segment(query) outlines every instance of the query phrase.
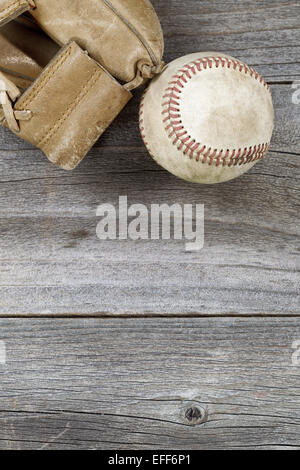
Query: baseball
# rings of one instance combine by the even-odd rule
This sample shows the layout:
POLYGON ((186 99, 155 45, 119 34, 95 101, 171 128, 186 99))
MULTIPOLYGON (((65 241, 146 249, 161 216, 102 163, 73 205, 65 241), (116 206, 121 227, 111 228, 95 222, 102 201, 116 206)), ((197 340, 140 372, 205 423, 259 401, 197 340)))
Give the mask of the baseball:
POLYGON ((225 54, 208 52, 191 54, 174 61, 167 66, 160 76, 153 80, 143 96, 140 111, 140 128, 142 137, 150 154, 159 165, 178 177, 194 183, 211 184, 224 182, 237 177, 246 172, 265 156, 269 149, 274 125, 274 110, 269 86, 257 72, 243 63, 225 54))

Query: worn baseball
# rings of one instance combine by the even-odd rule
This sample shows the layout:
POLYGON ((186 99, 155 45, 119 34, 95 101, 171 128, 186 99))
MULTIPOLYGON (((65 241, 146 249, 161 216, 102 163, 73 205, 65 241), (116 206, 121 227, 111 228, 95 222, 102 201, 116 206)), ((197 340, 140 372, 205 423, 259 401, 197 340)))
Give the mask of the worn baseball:
POLYGON ((140 112, 140 126, 142 137, 149 152, 156 162, 174 175, 191 182, 207 184, 221 183, 237 177, 246 172, 265 156, 269 149, 274 125, 274 110, 269 86, 257 72, 243 63, 225 54, 208 52, 192 54, 178 59, 169 64, 159 77, 153 80, 143 96, 140 112))

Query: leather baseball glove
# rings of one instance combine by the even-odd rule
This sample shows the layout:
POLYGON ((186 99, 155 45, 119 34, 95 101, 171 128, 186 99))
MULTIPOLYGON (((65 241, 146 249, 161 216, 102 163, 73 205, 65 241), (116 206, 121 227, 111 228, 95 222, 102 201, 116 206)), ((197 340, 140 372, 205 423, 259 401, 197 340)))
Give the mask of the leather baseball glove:
MULTIPOLYGON (((6 24, 25 12, 58 44, 62 47, 41 71, 34 71, 39 75, 23 94, 10 73, 3 74, 0 60, 0 116, 0 122, 7 126, 16 134, 43 150, 50 161, 65 169, 74 169, 131 98, 131 91, 162 71, 163 37, 159 21, 149 0, 86 0, 83 4, 82 0, 0 0, 0 26, 6 24)), ((42 64, 47 54, 42 54, 42 60, 37 61, 42 64)), ((27 86, 23 83, 23 90, 27 86)))
POLYGON ((4 26, 0 29, 0 71, 20 89, 20 91, 24 91, 32 85, 35 79, 37 79, 45 67, 59 50, 59 46, 41 31, 39 27, 22 16, 16 20, 12 21, 4 26))

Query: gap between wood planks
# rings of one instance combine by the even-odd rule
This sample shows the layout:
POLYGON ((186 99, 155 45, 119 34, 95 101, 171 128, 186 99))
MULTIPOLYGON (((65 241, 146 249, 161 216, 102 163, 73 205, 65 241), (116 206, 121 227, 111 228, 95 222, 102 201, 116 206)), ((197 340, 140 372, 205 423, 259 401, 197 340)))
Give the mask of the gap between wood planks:
POLYGON ((295 81, 269 81, 267 82, 269 86, 278 85, 286 85, 290 86, 294 84, 295 81))
POLYGON ((148 319, 152 318, 159 319, 165 318, 166 319, 174 319, 178 318, 183 319, 202 319, 218 318, 222 319, 231 318, 275 318, 277 319, 300 318, 300 313, 278 314, 264 313, 242 314, 235 313, 229 314, 228 313, 218 314, 190 313, 184 314, 142 313, 131 313, 121 314, 123 313, 114 314, 96 313, 92 314, 70 313, 71 314, 66 313, 64 314, 6 314, 0 315, 0 320, 5 319, 47 319, 51 318, 56 319, 142 319, 146 318, 148 319))

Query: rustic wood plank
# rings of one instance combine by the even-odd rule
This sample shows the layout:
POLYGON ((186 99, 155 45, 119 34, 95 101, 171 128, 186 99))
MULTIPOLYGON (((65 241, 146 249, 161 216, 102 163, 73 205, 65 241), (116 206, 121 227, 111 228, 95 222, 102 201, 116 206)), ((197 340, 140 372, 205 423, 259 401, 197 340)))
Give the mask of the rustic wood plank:
MULTIPOLYGON (((269 82, 291 82, 300 79, 299 65, 300 33, 299 19, 300 15, 300 4, 294 0, 237 0, 229 0, 225 2, 221 0, 165 0, 151 0, 157 11, 162 24, 165 36, 165 60, 168 62, 180 56, 198 51, 218 51, 230 54, 256 68, 269 82)), ((134 137, 131 133, 126 133, 127 127, 127 120, 136 122, 136 115, 132 108, 136 108, 136 103, 132 103, 122 114, 123 118, 119 119, 119 135, 121 146, 125 141, 132 146, 134 137)), ((0 136, 1 148, 16 149, 33 148, 0 129, 0 136)), ((115 145, 116 131, 111 134, 115 145)))
POLYGON ((299 79, 300 7, 299 3, 292 0, 288 1, 256 0, 252 1, 242 0, 236 1, 208 0, 204 1, 190 0, 153 0, 162 21, 166 39, 166 58, 170 60, 191 52, 204 51, 215 51, 226 52, 253 66, 270 81, 291 80, 299 79))
POLYGON ((112 314, 204 315, 239 314, 240 318, 112 319, 0 319, 0 413, 0 449, 116 449, 247 449, 299 449, 299 365, 292 366, 293 342, 300 339, 299 318, 284 317, 299 314, 299 197, 300 107, 292 104, 292 81, 299 80, 300 4, 294 0, 152 0, 162 21, 166 39, 166 61, 199 50, 217 50, 228 53, 253 66, 272 84, 277 120, 270 157, 236 182, 214 187, 199 187, 182 182, 157 167, 148 156, 140 140, 137 124, 139 92, 82 164, 74 173, 67 174, 46 163, 42 153, 0 128, 0 315, 112 314), (182 242, 100 242, 95 235, 97 220, 95 213, 98 203, 117 202, 118 195, 126 195, 131 203, 206 203, 206 246, 199 256, 185 253, 182 242), (264 313, 281 318, 241 318, 264 313), (7 351, 6 365, 1 356, 4 343, 7 351))
POLYGON ((263 313, 299 314, 299 194, 300 106, 293 104, 291 82, 299 77, 299 2, 286 0, 190 1, 174 0, 153 0, 162 22, 166 37, 166 60, 197 50, 221 50, 231 54, 255 67, 271 82, 277 116, 276 129, 269 158, 255 167, 250 173, 231 183, 213 187, 194 186, 178 180, 155 165, 144 148, 139 135, 137 121, 139 93, 98 143, 81 166, 72 173, 65 173, 46 162, 43 154, 4 129, 0 128, 0 215, 1 219, 0 266, 0 315, 15 314, 68 314, 74 312, 105 315, 134 313, 139 314, 257 314, 263 313), (149 207, 151 203, 206 203, 206 246, 199 255, 184 253, 184 242, 100 242, 96 236, 97 219, 95 213, 98 204, 109 202, 116 203, 119 195, 128 195, 130 203, 141 202, 149 207))
POLYGON ((240 313, 299 313, 299 241, 300 107, 292 104, 290 87, 275 85, 273 89, 278 119, 270 156, 246 175, 230 183, 216 186, 198 186, 182 182, 158 167, 149 157, 140 140, 134 119, 125 124, 121 119, 105 137, 103 147, 95 148, 79 168, 72 173, 66 173, 47 163, 39 151, 25 150, 15 153, 9 150, 1 150, 0 199, 1 232, 0 255, 0 314, 67 314, 73 312, 93 314, 162 313, 168 314, 191 313, 213 314, 240 313), (204 203, 206 207, 206 248, 199 254, 184 253, 184 241, 122 241, 102 242, 96 238, 96 207, 103 203, 117 203, 119 195, 128 195, 129 203, 143 203, 149 207, 153 203, 204 203), (122 122, 128 128, 125 137, 136 139, 136 147, 121 146, 122 122), (115 130, 117 143, 111 146, 115 130))
MULTIPOLYGON (((108 129, 95 146, 91 153, 90 159, 98 159, 101 161, 102 154, 106 149, 111 151, 111 158, 108 165, 118 168, 120 148, 127 152, 127 168, 130 169, 131 161, 135 159, 136 148, 144 149, 140 136, 138 125, 138 113, 139 103, 142 91, 138 91, 128 105, 117 119, 108 129)), ((272 142, 272 148, 277 151, 296 153, 299 155, 300 143, 300 133, 299 129, 300 121, 300 106, 292 103, 293 95, 296 90, 292 88, 292 85, 276 84, 271 86, 276 113, 276 127, 272 142)), ((13 163, 10 167, 5 164, 4 170, 14 171, 14 175, 22 175, 23 171, 35 171, 39 177, 41 171, 43 177, 50 177, 54 174, 64 174, 59 169, 55 168, 51 170, 51 164, 46 161, 41 151, 33 147, 13 134, 7 129, 0 127, 1 160, 7 154, 13 163)), ((82 163, 72 174, 83 174, 85 168, 82 163)), ((103 166, 98 169, 104 171, 103 166)), ((143 160, 142 165, 147 165, 143 160)), ((120 168, 122 171, 122 161, 120 168)), ((1 171, 3 165, 1 162, 1 171)))
POLYGON ((0 434, 0 449, 14 448, 31 449, 45 448, 82 449, 228 449, 245 448, 260 449, 299 448, 300 432, 299 365, 292 364, 293 343, 300 340, 300 319, 244 319, 240 318, 212 319, 85 319, 58 320, 4 319, 0 321, 0 339, 6 343, 7 357, 6 365, 0 364, 1 387, 0 434))

